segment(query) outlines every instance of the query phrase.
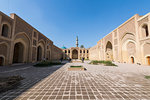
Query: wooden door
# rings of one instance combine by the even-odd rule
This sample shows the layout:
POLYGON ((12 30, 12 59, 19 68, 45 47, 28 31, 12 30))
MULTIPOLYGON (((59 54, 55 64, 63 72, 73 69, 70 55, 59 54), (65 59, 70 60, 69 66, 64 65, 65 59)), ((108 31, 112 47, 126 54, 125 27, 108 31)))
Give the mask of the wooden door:
POLYGON ((150 65, 150 55, 149 57, 148 55, 147 60, 148 65, 150 65))

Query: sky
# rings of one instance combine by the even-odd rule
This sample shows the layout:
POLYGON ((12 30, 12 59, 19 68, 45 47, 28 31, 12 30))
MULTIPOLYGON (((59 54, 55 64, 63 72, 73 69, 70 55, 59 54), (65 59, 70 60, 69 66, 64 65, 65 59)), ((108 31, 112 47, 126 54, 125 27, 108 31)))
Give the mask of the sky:
POLYGON ((106 35, 123 23, 131 17, 135 15, 135 14, 144 15, 150 12, 150 0, 0 0, 0 11, 8 15, 11 13, 15 13, 27 22, 54 42, 55 45, 61 48, 64 44, 64 46, 68 47, 66 48, 75 47, 75 43, 76 37, 77 35, 79 39, 79 46, 83 44, 85 48, 93 47, 92 46, 96 45, 96 43, 106 35))

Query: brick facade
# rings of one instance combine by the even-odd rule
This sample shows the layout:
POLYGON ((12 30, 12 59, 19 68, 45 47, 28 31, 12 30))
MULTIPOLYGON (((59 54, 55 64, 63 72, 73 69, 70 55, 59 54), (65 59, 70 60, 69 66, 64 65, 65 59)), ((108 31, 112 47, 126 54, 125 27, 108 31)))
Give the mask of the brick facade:
POLYGON ((10 17, 1 12, 0 13, 0 56, 3 60, 2 65, 10 65, 14 63, 14 56, 15 57, 16 57, 15 59, 23 59, 17 62, 20 63, 29 63, 36 62, 37 60, 38 55, 41 54, 41 59, 53 60, 57 60, 61 58, 62 54, 62 50, 54 45, 52 41, 50 40, 45 36, 33 27, 18 16, 15 14, 11 14, 11 16, 10 17), (37 52, 39 46, 43 47, 42 48, 40 52, 42 53, 37 52), (14 53, 16 48, 18 49, 17 53, 14 53), (24 49, 21 49, 22 48, 24 49))
POLYGON ((149 65, 150 59, 150 37, 150 13, 147 14, 143 16, 140 16, 137 14, 132 17, 121 25, 115 29, 98 42, 97 45, 89 49, 90 54, 89 55, 90 60, 108 60, 125 63, 133 63, 132 61, 134 58, 134 63, 139 63, 145 65, 149 65), (107 48, 108 43, 112 46, 108 46, 108 51, 106 50, 107 48))

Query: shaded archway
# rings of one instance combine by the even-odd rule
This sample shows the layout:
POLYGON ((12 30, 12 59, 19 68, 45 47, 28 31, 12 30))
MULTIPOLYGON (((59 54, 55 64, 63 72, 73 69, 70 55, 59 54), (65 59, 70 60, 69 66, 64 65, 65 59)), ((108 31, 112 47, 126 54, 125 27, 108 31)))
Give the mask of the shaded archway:
POLYGON ((0 66, 3 66, 4 64, 4 58, 2 57, 0 57, 0 66))
POLYGON ((41 61, 42 59, 42 47, 40 46, 38 46, 37 51, 37 61, 41 61))
POLYGON ((112 62, 113 58, 113 53, 112 48, 112 44, 109 40, 106 45, 106 52, 105 50, 106 54, 106 60, 111 60, 112 62))
POLYGON ((147 61, 147 64, 150 65, 150 56, 148 56, 146 57, 147 61))
POLYGON ((20 42, 19 42, 15 44, 14 47, 14 52, 13 59, 13 63, 23 63, 24 61, 24 45, 20 42))
MULTIPOLYGON (((26 63, 31 62, 32 58, 31 60, 31 52, 32 54, 31 49, 31 40, 29 36, 25 33, 23 32, 19 32, 21 33, 17 33, 14 37, 13 39, 14 41, 14 52, 15 53, 15 49, 15 45, 20 44, 21 49, 22 47, 22 51, 23 53, 22 54, 20 53, 23 57, 21 59, 21 61, 20 59, 18 63, 22 62, 20 63, 26 63)), ((16 54, 14 54, 13 53, 12 58, 12 63, 14 63, 13 57, 14 58, 15 58, 14 55, 16 54)))
POLYGON ((75 48, 72 52, 72 59, 78 59, 78 52, 75 48))
POLYGON ((131 57, 131 63, 134 64, 135 60, 134 62, 134 57, 131 57))
POLYGON ((10 52, 9 49, 10 51, 10 45, 8 43, 4 42, 0 42, 0 58, 1 56, 0 60, 0 64, 1 66, 8 65, 9 60, 8 62, 8 56, 10 52))

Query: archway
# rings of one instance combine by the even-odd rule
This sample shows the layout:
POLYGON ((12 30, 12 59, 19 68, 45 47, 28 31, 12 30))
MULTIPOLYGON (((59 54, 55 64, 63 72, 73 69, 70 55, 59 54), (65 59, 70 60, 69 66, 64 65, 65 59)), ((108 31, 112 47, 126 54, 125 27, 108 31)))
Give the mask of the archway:
POLYGON ((150 65, 150 56, 148 56, 146 57, 147 61, 147 64, 150 65))
POLYGON ((105 50, 106 54, 106 60, 111 60, 112 62, 113 58, 113 53, 112 48, 112 44, 109 40, 106 45, 106 52, 105 50))
POLYGON ((50 60, 51 58, 50 51, 47 51, 47 60, 50 60))
POLYGON ((14 37, 13 39, 14 41, 14 53, 12 57, 13 57, 12 60, 13 58, 12 63, 26 63, 31 62, 32 59, 30 59, 31 57, 31 47, 30 49, 31 45, 31 40, 29 36, 25 33, 23 32, 19 32, 21 33, 17 33, 14 37), (21 58, 21 59, 17 61, 17 59, 18 58, 14 56, 17 55, 17 51, 21 52, 19 53, 20 57, 18 59, 21 58), (20 48, 20 50, 16 50, 15 48, 18 48, 16 47, 20 48))
POLYGON ((41 61, 42 59, 42 47, 40 46, 38 46, 37 53, 37 61, 41 61))
POLYGON ((0 66, 3 66, 4 64, 4 58, 2 57, 0 57, 0 66))
POLYGON ((75 48, 72 52, 72 59, 78 59, 78 52, 75 48))
POLYGON ((131 63, 134 64, 134 57, 131 57, 131 63))
POLYGON ((121 59, 122 62, 131 63, 131 56, 134 56, 134 62, 135 64, 136 52, 136 44, 135 39, 136 41, 134 33, 133 33, 128 32, 124 34, 121 38, 121 57, 122 61, 121 59))
POLYGON ((19 42, 15 44, 14 49, 13 62, 14 63, 23 63, 24 61, 24 45, 20 42, 19 42))

